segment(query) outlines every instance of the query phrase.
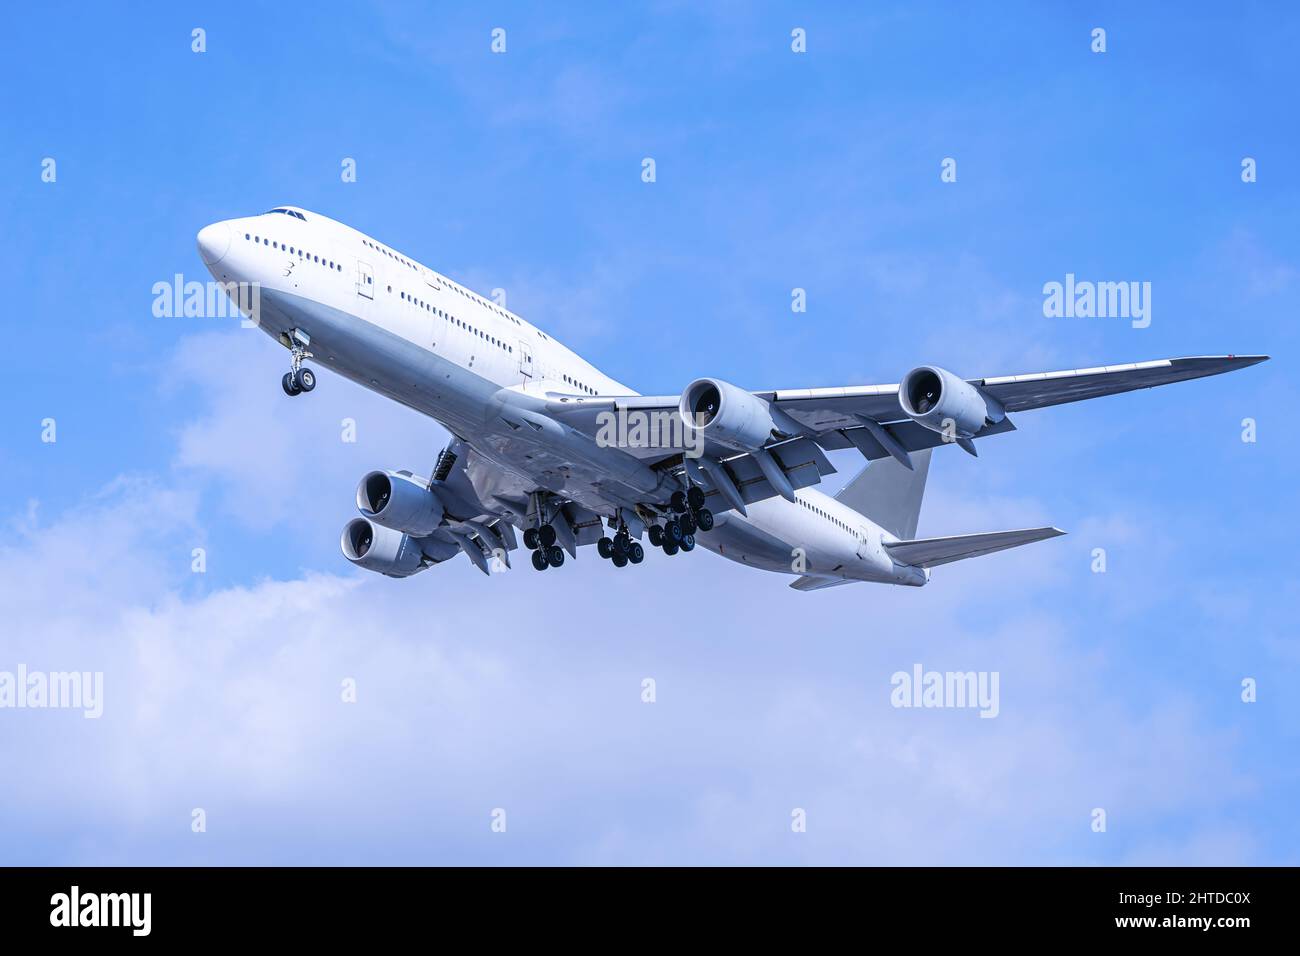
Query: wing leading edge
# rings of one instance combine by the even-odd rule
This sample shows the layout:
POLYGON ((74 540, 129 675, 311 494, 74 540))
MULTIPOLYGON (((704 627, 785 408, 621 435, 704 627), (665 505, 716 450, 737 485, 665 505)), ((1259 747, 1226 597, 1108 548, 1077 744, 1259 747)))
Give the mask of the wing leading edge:
MULTIPOLYGON (((910 419, 899 404, 898 384, 758 391, 752 394, 775 405, 803 433, 784 441, 791 448, 813 443, 827 451, 855 448, 869 461, 891 457, 911 469, 913 453, 950 443, 945 436, 910 419)), ((1090 368, 966 379, 995 403, 1003 414, 974 435, 974 439, 1015 430, 1009 414, 1216 375, 1256 365, 1268 359, 1267 355, 1225 355, 1175 358, 1090 368)), ((547 412, 574 429, 596 436, 601 417, 611 412, 657 412, 676 416, 679 396, 556 396, 546 404, 547 412)), ((725 460, 737 473, 744 490, 735 498, 740 507, 781 491, 749 472, 751 457, 706 441, 703 462, 725 460)), ((680 453, 660 447, 628 447, 621 450, 655 465, 669 467, 681 462, 680 453)), ((789 483, 797 490, 835 470, 817 456, 803 453, 799 457, 807 474, 789 483)), ((972 439, 959 439, 954 442, 971 454, 977 453, 972 439)), ((766 447, 770 453, 780 448, 780 443, 766 447)))
MULTIPOLYGON (((1090 368, 967 379, 1001 403, 1006 412, 1020 412, 1226 373, 1259 364, 1269 358, 1265 355, 1228 355, 1175 358, 1090 368)), ((863 429, 865 418, 880 424, 898 424, 891 431, 905 434, 921 428, 907 418, 898 401, 898 384, 755 391, 757 397, 773 402, 805 428, 805 434, 829 450, 851 447, 854 443, 843 434, 846 429, 863 429)), ((671 411, 677 408, 679 396, 638 396, 628 395, 554 401, 548 404, 548 411, 577 428, 595 431, 595 418, 601 411, 671 411)), ((920 434, 907 436, 904 446, 921 441, 920 434)), ((652 457, 652 451, 637 457, 652 457)))

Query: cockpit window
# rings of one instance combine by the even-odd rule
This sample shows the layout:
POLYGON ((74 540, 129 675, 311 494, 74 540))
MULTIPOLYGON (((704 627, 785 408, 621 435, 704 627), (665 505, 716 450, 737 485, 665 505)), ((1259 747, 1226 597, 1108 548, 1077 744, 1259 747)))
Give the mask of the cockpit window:
POLYGON ((305 217, 302 213, 295 210, 280 207, 269 210, 266 214, 279 213, 289 215, 303 221, 307 221, 305 217))

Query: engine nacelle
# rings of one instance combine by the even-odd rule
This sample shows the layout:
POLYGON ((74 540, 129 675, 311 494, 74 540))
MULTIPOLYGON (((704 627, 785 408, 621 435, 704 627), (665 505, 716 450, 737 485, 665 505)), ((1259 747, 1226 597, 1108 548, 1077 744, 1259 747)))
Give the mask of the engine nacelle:
POLYGON ((786 416, 773 409, 769 403, 740 388, 720 380, 704 378, 694 382, 683 392, 679 405, 679 412, 687 428, 723 445, 740 450, 751 450, 765 446, 770 440, 788 437, 795 431, 792 427, 782 428, 779 421, 786 416))
POLYGON ((345 558, 358 566, 393 577, 401 578, 413 575, 424 568, 425 556, 421 543, 409 535, 379 525, 366 518, 354 518, 345 526, 341 540, 341 548, 345 558))
POLYGON ((374 471, 364 476, 358 486, 356 498, 358 510, 366 517, 386 528, 418 537, 428 536, 441 524, 444 514, 443 504, 432 490, 422 481, 401 473, 374 471))
POLYGON ((1003 415, 1000 409, 992 407, 978 389, 949 371, 938 367, 922 366, 909 371, 899 386, 899 402, 904 412, 915 421, 930 430, 941 433, 945 431, 945 422, 952 421, 951 431, 957 438, 970 438, 987 424, 1000 420, 1003 415))

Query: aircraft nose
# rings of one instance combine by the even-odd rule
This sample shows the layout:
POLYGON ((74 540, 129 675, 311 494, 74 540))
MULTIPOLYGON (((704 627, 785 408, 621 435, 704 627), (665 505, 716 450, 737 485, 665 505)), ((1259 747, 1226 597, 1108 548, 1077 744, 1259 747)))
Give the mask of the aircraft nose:
POLYGON ((220 261, 227 253, 231 243, 231 229, 224 221, 204 226, 197 234, 197 246, 203 261, 210 266, 220 261))

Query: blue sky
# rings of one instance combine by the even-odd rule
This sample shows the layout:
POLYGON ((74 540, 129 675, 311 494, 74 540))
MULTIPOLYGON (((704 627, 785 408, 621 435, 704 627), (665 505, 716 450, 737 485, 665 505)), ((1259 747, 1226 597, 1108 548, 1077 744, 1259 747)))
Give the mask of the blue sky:
MULTIPOLYGON (((1133 9, 1128 4, 690 4, 529 6, 380 3, 319 7, 138 5, 127 13, 51 3, 13 12, 0 74, 4 116, 0 277, 9 294, 0 439, 3 501, 0 668, 103 670, 105 714, 0 710, 0 748, 14 772, 0 794, 1 863, 1297 863, 1296 570, 1297 458, 1290 436, 1300 259, 1294 109, 1300 17, 1280 4, 1133 9), (193 241, 199 226, 288 202, 348 222, 482 292, 504 287, 510 306, 641 392, 668 393, 707 373, 753 388, 892 382, 917 363, 940 363, 970 377, 1200 354, 1268 352, 1272 362, 1231 376, 1017 417, 1018 433, 984 441, 978 462, 949 449, 937 455, 919 531, 932 535, 1056 523, 1069 537, 940 570, 922 591, 853 586, 809 595, 703 552, 621 573, 586 556, 557 573, 483 577, 461 560, 398 583, 352 570, 337 552, 357 478, 372 467, 426 469, 446 436, 440 428, 334 377, 292 403, 278 389, 285 355, 263 336, 215 319, 154 318, 151 287, 177 273, 206 280, 193 241), (923 666, 1001 673, 1001 715, 892 709, 890 674, 923 666), (1065 277, 1152 283, 1152 323, 1043 317, 1042 285, 1065 277), (357 680, 357 704, 339 702, 340 680, 357 680), (1240 701, 1244 677, 1258 680, 1258 703, 1240 701), (507 809, 507 833, 489 831, 492 809, 507 809), (1242 157, 1258 161, 1258 182, 1241 182, 1242 157), (207 573, 191 573, 192 548, 207 549, 207 573), (1092 28, 1107 29, 1107 52, 1090 52, 1092 28), (808 312, 790 312, 794 287, 807 289, 808 312), (342 418, 357 420, 357 442, 339 441, 342 418), (190 832, 192 808, 207 811, 207 833, 190 832), (790 51, 793 28, 807 30, 807 54, 790 51), (807 810, 808 832, 790 832, 794 807, 807 810), (643 678, 656 679, 658 702, 640 702, 643 678), (506 29, 507 53, 489 51, 494 27, 506 29), (939 181, 943 158, 957 160, 957 182, 939 181), (1093 548, 1107 550, 1107 573, 1091 572, 1093 548), (193 28, 206 29, 207 52, 191 52, 193 28), (656 159, 657 182, 641 182, 643 158, 656 159), (1090 830, 1095 807, 1107 809, 1107 832, 1090 830), (56 419, 57 442, 41 442, 43 419, 56 419)), ((838 483, 859 467, 853 453, 837 454, 838 483)))

